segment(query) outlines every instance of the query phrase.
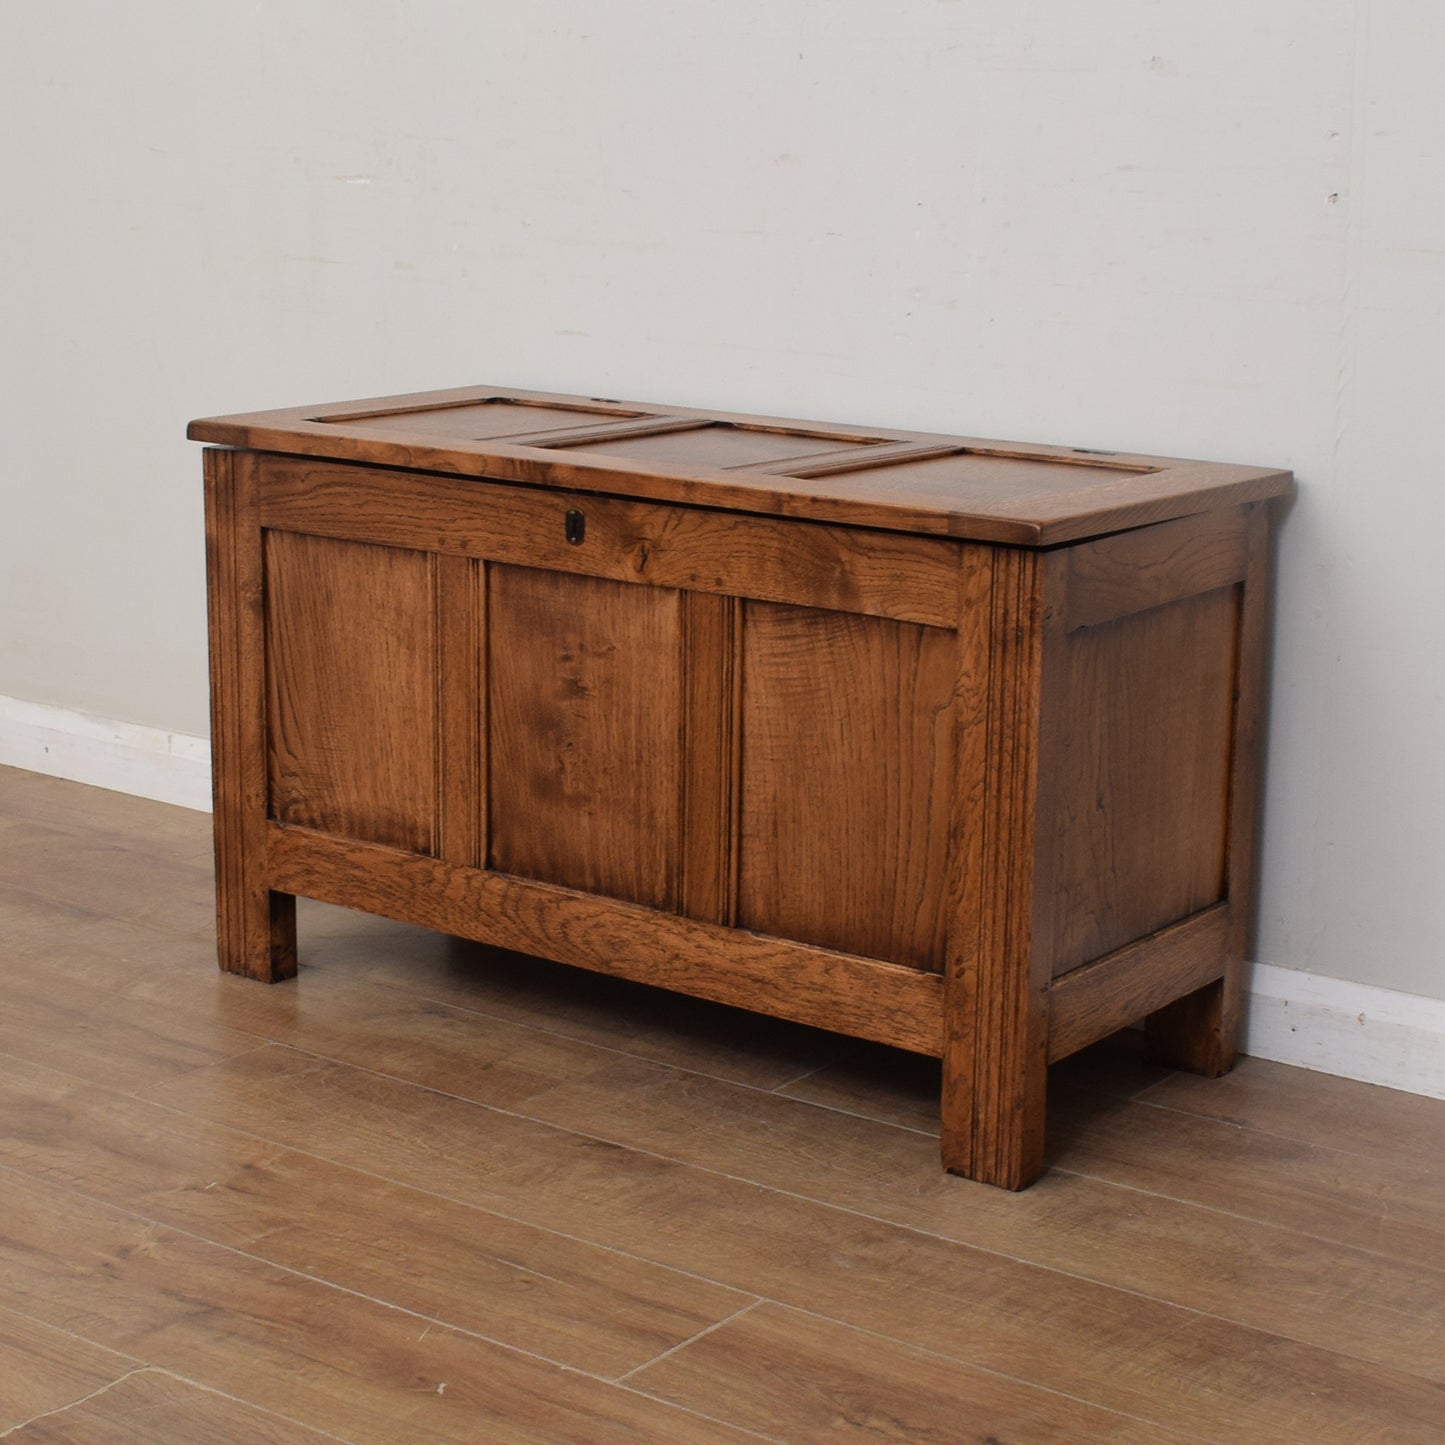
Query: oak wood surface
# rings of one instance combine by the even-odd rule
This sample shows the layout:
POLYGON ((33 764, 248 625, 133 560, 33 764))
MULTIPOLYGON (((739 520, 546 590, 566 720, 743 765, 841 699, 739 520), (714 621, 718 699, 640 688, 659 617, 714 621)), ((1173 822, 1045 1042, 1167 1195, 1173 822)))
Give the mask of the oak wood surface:
POLYGON ((1162 1003, 1171 1002, 1183 992, 1192 993, 1221 977, 1228 951, 1230 919, 1228 906, 1221 903, 1056 978, 1049 992, 1049 1059, 1052 1063, 1127 1026, 1162 1003))
POLYGON ((1047 852, 1035 848, 1046 613, 1058 565, 1036 554, 999 548, 965 569, 964 589, 977 631, 961 630, 957 673, 963 680, 964 758, 956 795, 954 909, 948 936, 942 1086, 942 1158, 945 1169, 1015 1190, 1030 1184, 1042 1169, 1048 1034, 1048 956, 1035 915, 1035 900, 1049 898, 1049 879, 1035 876, 1036 856, 1046 860, 1047 852))
POLYGON ((1292 483, 1282 470, 1002 442, 889 429, 836 425, 637 403, 598 404, 595 399, 477 387, 423 394, 201 419, 187 429, 193 439, 266 451, 365 462, 677 502, 1026 545, 1050 544, 1283 494, 1292 483), (545 436, 531 433, 527 445, 484 439, 471 420, 477 408, 517 402, 597 409, 599 438, 614 433, 618 417, 724 424, 678 433, 684 437, 790 432, 805 439, 829 437, 843 450, 861 440, 916 443, 919 459, 870 465, 870 454, 885 447, 856 446, 856 465, 810 478, 807 456, 791 450, 768 473, 637 456, 638 441, 621 457, 589 449, 568 420, 555 435, 567 447, 547 449, 545 436))
POLYGON ((1058 810, 1051 840, 1057 872, 1052 969, 1056 977, 1221 900, 1224 893, 1239 602, 1236 588, 1222 588, 1069 634, 1061 655, 1058 745, 1047 762, 1055 784, 1058 810))
POLYGON ((959 1367, 935 1354, 882 1341, 874 1335, 765 1302, 726 1322, 681 1353, 671 1355, 632 1376, 639 1386, 668 1399, 712 1413, 723 1410, 750 1429, 792 1442, 825 1442, 845 1438, 905 1442, 925 1440, 986 1443, 1003 1439, 1068 1442, 1092 1438, 1140 1442, 1182 1442, 1191 1438, 1152 1421, 1136 1420, 995 1374, 959 1367))
POLYGON ((436 643, 435 675, 437 716, 435 774, 436 851, 438 857, 466 866, 480 866, 489 828, 487 808, 490 786, 487 770, 491 756, 484 744, 488 734, 488 700, 486 596, 484 564, 468 557, 440 556, 434 557, 435 589, 434 635, 436 643))
MULTIPOLYGON (((699 1415, 627 1415, 614 1391, 650 1410, 644 1369, 618 1385, 608 1378, 683 1333, 653 1378, 711 1397, 739 1433, 777 1401, 771 1438, 871 1438, 898 1419, 922 1429, 949 1391, 967 1399, 981 1369, 1011 1379, 956 1422, 1003 1440, 1019 1410, 1104 1410, 1197 1440, 1425 1441, 1438 1434, 1440 1158, 1445 1105, 1251 1059, 1217 1084, 1160 1069, 1115 1046, 1090 1048, 1051 1070, 1051 1172, 1020 1196, 937 1175, 932 1134, 938 1064, 706 1005, 595 975, 566 990, 559 966, 510 959, 377 918, 302 903, 307 976, 269 991, 209 969, 204 871, 155 872, 156 860, 193 851, 206 819, 137 802, 127 846, 124 799, 0 769, 0 817, 73 842, 34 859, 18 845, 0 871, 8 969, 30 1001, 64 980, 65 1016, 28 1011, 0 1029, 0 1056, 33 1045, 34 1063, 0 1063, 2 1271, 11 1317, 104 1350, 136 1364, 340 1439, 531 1439, 583 1438, 709 1438, 699 1415), (178 1046, 170 1074, 135 1069, 117 1089, 75 1049, 44 1069, 46 1041, 111 1020, 178 1046), (250 1034, 260 1047, 196 1071, 183 1053, 224 1028, 250 1034), (85 842, 84 797, 111 854, 99 910, 77 902, 104 851, 85 842), (770 1302, 706 1334, 739 1297, 770 1302), (554 1376, 533 1356, 567 1349, 573 1372, 554 1376), (469 1328, 487 1314, 494 1339, 471 1352, 469 1328), (386 1300, 413 1310, 392 1330, 386 1300), (54 788, 56 818, 35 816, 54 788), (859 1118, 875 1105, 898 1123, 859 1118), (150 1078, 154 1100, 128 1092, 150 1078)), ((151 1397, 157 1445, 190 1439, 191 1422, 151 1397)))
POLYGON ((411 473, 339 466, 287 458, 264 458, 260 520, 267 527, 451 554, 638 583, 853 611, 950 628, 957 621, 952 583, 957 548, 936 538, 743 516, 702 507, 678 508, 621 498, 477 483, 411 473), (583 512, 585 535, 575 545, 566 539, 565 517, 570 508, 583 512))
MULTIPOLYGON (((702 466, 730 469, 757 465, 770 471, 794 462, 845 451, 843 439, 782 428, 745 426, 723 423, 705 423, 692 428, 597 441, 575 440, 566 444, 594 455, 613 455, 676 467, 702 466)), ((856 443, 846 450, 855 454, 856 443)))
POLYGON ((1264 507, 1250 508, 1246 536, 1246 576, 1241 590, 1234 672, 1231 749, 1227 788, 1225 886, 1230 904, 1230 935, 1225 950, 1224 977, 1151 1015, 1147 1023, 1151 1047, 1159 1061, 1215 1077, 1228 1071, 1236 1061, 1241 1014, 1245 949, 1251 921, 1258 784, 1262 738, 1261 721, 1267 618, 1268 519, 1264 507))
POLYGON ((488 865, 502 872, 666 910, 678 907, 683 761, 680 732, 683 698, 682 595, 671 588, 634 588, 602 579, 545 572, 536 568, 493 565, 487 568, 487 701, 490 768, 488 865))
POLYGON ((683 812, 680 866, 683 913, 700 921, 733 926, 737 916, 741 740, 742 735, 740 642, 744 609, 741 599, 686 592, 682 598, 683 653, 686 690, 682 706, 683 812))
POLYGON ((926 1052, 939 1051, 942 988, 938 977, 915 969, 687 919, 549 884, 457 867, 404 852, 273 824, 267 834, 268 868, 274 881, 288 890, 588 968, 747 1007, 766 997, 768 1013, 926 1052), (720 948, 729 954, 727 970, 715 967, 720 948))
MULTIPOLYGON (((1152 1009, 1155 1044, 1177 1061, 1218 1073, 1234 1056, 1241 946, 1248 909, 1247 830, 1258 681, 1263 512, 1228 504, 1287 486, 1282 474, 1045 448, 1027 448, 528 394, 459 393, 275 415, 304 440, 320 426, 354 465, 246 453, 226 464, 231 509, 213 508, 218 582, 238 594, 217 612, 218 655, 242 659, 216 685, 227 697, 259 673, 267 679, 271 818, 259 836, 253 793, 237 792, 248 842, 218 874, 224 913, 271 920, 226 966, 272 978, 293 968, 289 897, 296 892, 943 1056, 944 1165, 970 1177, 1021 1189, 1042 1169, 1046 1063, 1152 1009), (726 476, 805 479, 875 509, 869 529, 728 511, 726 476), (1075 547, 961 545, 931 534, 910 498, 938 487, 1002 514, 1025 498, 1035 519, 1026 535, 945 525, 944 534, 1039 543, 1090 537, 1075 547), (626 498, 573 492, 563 454, 672 469, 674 506, 618 473, 626 498), (456 425, 500 467, 477 482, 425 474, 399 435, 451 442, 456 425), (1228 908, 1222 958, 1150 937, 1217 903, 1228 908), (261 660, 244 597, 260 586, 267 623, 261 660), (1053 1006, 1049 984, 1088 966, 1053 1006), (502 464, 531 452, 550 459, 517 471, 502 464)), ((258 740, 238 734, 221 761, 258 740)))
POLYGON ((98 1346, 65 1331, 49 1327, 0 1305, 0 1438, 16 1438, 10 1432, 35 1417, 60 1409, 107 1387, 139 1366, 136 1359, 98 1346))
POLYGON ((265 533, 270 814, 279 821, 420 852, 433 853, 438 843, 438 639, 434 561, 427 553, 271 531, 265 533))
POLYGON ((1067 630, 1114 621, 1131 614, 1153 609, 1242 581, 1246 575, 1248 514, 1242 508, 1228 508, 1086 542, 1069 550, 1065 613, 1067 630))
POLYGON ((263 873, 263 833, 268 803, 265 638, 264 566, 256 465, 253 457, 208 450, 204 459, 211 730, 218 956, 222 969, 270 982, 296 973, 294 903, 290 898, 269 888, 263 873))
POLYGON ((214 1445, 220 1441, 244 1441, 251 1445, 322 1445, 337 1438, 155 1369, 140 1369, 121 1378, 109 1387, 60 1411, 32 1420, 3 1437, 17 1445, 74 1445, 80 1441, 113 1445, 151 1445, 160 1440, 170 1445, 214 1445))
POLYGON ((97 1091, 58 1073, 0 1058, 0 1098, 15 1127, 0 1144, 2 1166, 118 1208, 132 1210, 215 1245, 248 1253, 426 1318, 438 1318, 566 1366, 614 1379, 677 1346, 752 1301, 749 1295, 284 1147, 135 1098, 97 1091))
POLYGON ((953 634, 897 622, 750 602, 744 605, 737 920, 743 928, 935 972, 942 972, 954 745, 952 705, 957 657, 953 634))
POLYGON ((526 1112, 480 1117, 476 1104, 272 1048, 149 1092, 164 1103, 220 1120, 262 1112, 286 1143, 345 1162, 363 1150, 384 1175, 507 1214, 525 1201, 535 1223, 668 1264, 684 1257, 709 1278, 846 1322, 867 1320, 888 1337, 1035 1380, 1040 1352, 1049 1357, 1056 1387, 1120 1410, 1178 1368, 1170 1398, 1191 1398, 1203 1360, 1181 1365, 1206 1338, 1231 1361, 1249 1333, 1258 1342, 1276 1334, 1315 1346, 1355 1375, 1361 1362, 1438 1381, 1441 1302, 1436 1272, 1169 1200, 1075 1178, 1047 1181, 1020 1197, 955 1183, 931 1170, 933 1140, 823 1111, 799 1116, 795 1103, 628 1060, 532 1102, 526 1112), (620 1174, 608 1163, 617 1149, 638 1150, 652 1164, 620 1174), (1178 1299, 1193 1319, 1162 1313, 1146 1302, 1178 1299), (1351 1307, 1322 1309, 1323 1293, 1351 1307), (1085 1258, 1077 1247, 1081 1228, 1091 1243, 1085 1258))

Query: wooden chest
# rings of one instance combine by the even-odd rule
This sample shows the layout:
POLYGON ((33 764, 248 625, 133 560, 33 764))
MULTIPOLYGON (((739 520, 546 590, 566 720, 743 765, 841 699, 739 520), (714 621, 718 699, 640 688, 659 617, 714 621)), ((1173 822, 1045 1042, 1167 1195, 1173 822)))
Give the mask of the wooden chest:
POLYGON ((272 981, 296 972, 294 895, 303 895, 942 1057, 943 1164, 970 1177, 1018 1189, 1041 1170, 1046 1065, 1139 1018, 1163 1061, 1212 1074, 1233 1063, 1250 880, 1268 507, 1291 483, 1277 470, 738 416, 598 399, 473 389, 195 421, 188 434, 205 443, 219 943, 222 968, 272 981))

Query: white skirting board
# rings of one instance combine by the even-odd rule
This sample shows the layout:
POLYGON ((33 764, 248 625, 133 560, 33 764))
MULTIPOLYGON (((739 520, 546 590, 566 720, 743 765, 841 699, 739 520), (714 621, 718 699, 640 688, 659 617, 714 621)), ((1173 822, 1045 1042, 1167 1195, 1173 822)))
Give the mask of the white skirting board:
MULTIPOLYGON (((1445 1002, 1258 962, 1247 971, 1243 1047, 1247 1054, 1437 1098, 1445 1098, 1445 1002)), ((200 810, 211 808, 210 745, 206 739, 96 717, 64 709, 0 696, 0 763, 200 810)))
POLYGON ((210 746, 207 739, 101 718, 71 710, 0 696, 0 765, 11 766, 204 811, 211 809, 210 746))
POLYGON ((1247 970, 1242 1050, 1247 1054, 1445 1100, 1445 1001, 1418 996, 1258 962, 1247 970))

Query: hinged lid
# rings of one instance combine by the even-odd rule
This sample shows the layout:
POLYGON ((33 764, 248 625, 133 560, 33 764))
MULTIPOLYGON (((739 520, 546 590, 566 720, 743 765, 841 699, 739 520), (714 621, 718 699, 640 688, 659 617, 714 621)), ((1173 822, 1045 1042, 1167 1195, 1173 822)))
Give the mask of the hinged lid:
POLYGON ((1022 545, 1048 545, 1282 494, 1293 485, 1289 471, 800 421, 482 387, 196 420, 187 428, 190 438, 216 444, 850 524, 1022 545))

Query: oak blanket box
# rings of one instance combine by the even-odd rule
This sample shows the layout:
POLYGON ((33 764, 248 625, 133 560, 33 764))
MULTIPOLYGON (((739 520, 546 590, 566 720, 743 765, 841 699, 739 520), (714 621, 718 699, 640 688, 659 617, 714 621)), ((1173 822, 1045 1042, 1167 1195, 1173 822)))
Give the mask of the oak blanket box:
POLYGON ((1042 1169, 1046 1066, 1127 1024, 1144 1019, 1157 1058, 1212 1075, 1233 1063, 1250 886, 1269 501, 1290 489, 1288 472, 485 388, 199 420, 188 431, 205 451, 219 949, 223 969, 270 981, 294 975, 296 894, 941 1057, 943 1165, 968 1177, 1019 1189, 1042 1169))

